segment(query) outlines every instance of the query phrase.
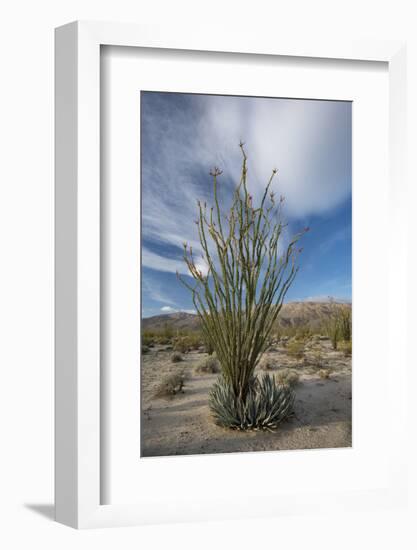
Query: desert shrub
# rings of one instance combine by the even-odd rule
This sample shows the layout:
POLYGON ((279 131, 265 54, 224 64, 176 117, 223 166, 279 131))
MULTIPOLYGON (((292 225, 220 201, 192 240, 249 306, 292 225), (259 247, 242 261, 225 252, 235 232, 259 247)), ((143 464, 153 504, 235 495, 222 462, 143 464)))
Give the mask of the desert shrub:
POLYGON ((288 355, 289 355, 294 358, 299 359, 303 358, 304 352, 304 343, 300 341, 294 340, 292 340, 287 343, 287 347, 286 347, 288 355))
POLYGON ((337 317, 332 317, 327 321, 326 326, 326 332, 329 337, 330 338, 333 350, 337 349, 338 342, 340 339, 340 329, 337 317))
POLYGON ((235 395, 233 388, 224 376, 219 377, 209 394, 209 404, 216 423, 221 426, 233 429, 244 430, 254 429, 273 430, 293 412, 294 393, 290 386, 281 386, 276 383, 273 376, 265 375, 260 378, 253 378, 250 383, 245 401, 235 395))
POLYGON ((169 345, 171 343, 171 339, 164 337, 158 337, 156 340, 157 343, 161 345, 169 345))
POLYGON ((279 327, 275 326, 273 334, 276 341, 280 341, 283 335, 279 327))
MULTIPOLYGON (((247 186, 247 156, 241 142, 242 164, 240 182, 237 186, 227 215, 222 212, 217 188, 218 179, 222 172, 217 168, 212 169, 214 206, 198 201, 197 225, 202 254, 195 255, 191 246, 184 242, 184 258, 189 274, 195 281, 191 284, 178 274, 179 279, 191 293, 194 305, 201 322, 203 332, 216 352, 222 368, 222 383, 218 385, 210 401, 215 408, 221 402, 216 399, 229 399, 229 406, 240 417, 239 426, 250 426, 244 416, 255 401, 264 399, 261 405, 272 413, 279 404, 274 399, 281 399, 282 393, 271 389, 268 395, 271 401, 265 400, 263 384, 254 384, 254 372, 259 358, 266 349, 287 292, 298 271, 297 257, 301 251, 296 243, 309 228, 304 229, 290 239, 287 245, 281 247, 283 231, 286 224, 282 216, 282 197, 276 202, 271 186, 277 170, 273 170, 259 204, 255 206, 247 186), (208 269, 201 269, 202 263, 208 269)), ((228 403, 221 401, 222 406, 228 403)))
POLYGON ((188 334, 184 335, 178 336, 173 339, 173 344, 174 350, 179 351, 182 353, 186 353, 191 350, 197 350, 203 343, 202 338, 197 334, 188 334))
POLYGON ((327 319, 323 320, 323 326, 325 334, 330 338, 331 343, 333 350, 337 349, 338 342, 341 336, 340 333, 340 327, 338 315, 339 305, 335 303, 333 298, 329 297, 330 304, 330 308, 329 315, 327 319))
POLYGON ((143 344, 141 348, 142 354, 146 354, 150 352, 150 348, 148 346, 144 345, 143 344))
POLYGON ((287 326, 278 328, 277 335, 280 340, 284 338, 288 340, 292 338, 296 338, 298 333, 299 329, 297 326, 293 325, 289 325, 287 326))
POLYGON ((319 377, 323 379, 328 379, 330 376, 330 370, 328 369, 320 369, 318 372, 319 377))
POLYGON ((306 340, 319 333, 322 328, 319 320, 315 320, 311 321, 307 321, 300 323, 289 324, 284 326, 277 324, 275 331, 276 339, 281 340, 284 338, 291 339, 289 338, 294 338, 298 340, 306 340))
POLYGON ((312 362, 315 367, 320 368, 323 366, 324 360, 323 354, 321 350, 319 349, 314 349, 312 353, 312 362))
POLYGON ((212 343, 211 343, 209 338, 205 335, 204 335, 203 339, 205 350, 209 355, 212 355, 214 353, 214 349, 212 343))
POLYGON ((183 357, 181 353, 179 352, 174 351, 171 356, 171 362, 174 363, 180 362, 183 361, 183 357))
POLYGON ((258 364, 259 369, 264 371, 268 371, 273 369, 275 366, 275 362, 269 357, 265 355, 261 358, 261 359, 258 364))
POLYGON ((142 338, 142 345, 147 346, 154 343, 155 342, 155 338, 151 336, 147 336, 143 335, 142 338))
POLYGON ((343 341, 349 342, 351 341, 352 325, 352 311, 350 307, 343 306, 339 308, 338 317, 340 336, 343 341))
POLYGON ((189 347, 189 349, 198 350, 199 347, 203 345, 204 342, 202 338, 199 334, 191 334, 185 338, 188 343, 189 347))
POLYGON ((297 372, 291 369, 285 369, 277 373, 276 378, 278 384, 286 386, 295 387, 299 382, 299 376, 297 372))
POLYGON ((174 334, 172 326, 167 322, 165 322, 164 325, 162 333, 163 337, 167 340, 171 340, 174 334))
POLYGON ((195 369, 197 373, 208 374, 212 374, 219 373, 220 371, 220 364, 217 358, 213 356, 208 356, 208 357, 199 362, 199 363, 195 369))
POLYGON ((188 337, 178 337, 174 339, 173 348, 174 350, 182 353, 186 353, 191 349, 190 344, 188 337))
POLYGON ((311 337, 312 333, 312 332, 311 328, 307 325, 302 325, 297 328, 295 334, 295 338, 299 341, 304 341, 311 337))
POLYGON ((171 397, 176 395, 179 393, 184 393, 184 387, 187 377, 184 372, 179 372, 181 373, 176 373, 165 376, 159 385, 155 393, 155 397, 171 397))
POLYGON ((330 316, 324 323, 325 332, 329 337, 331 341, 333 350, 337 350, 339 342, 343 340, 346 341, 351 341, 351 331, 352 317, 351 308, 343 304, 336 304, 333 299, 330 299, 331 307, 330 316))
POLYGON ((160 334, 159 332, 151 330, 145 330, 143 331, 142 332, 142 343, 146 345, 150 342, 156 343, 160 334))
POLYGON ((284 348, 287 348, 288 343, 289 339, 290 338, 286 336, 282 336, 279 341, 280 345, 284 348))
POLYGON ((343 354, 347 357, 352 355, 352 342, 350 341, 343 341, 339 343, 338 347, 339 351, 343 352, 343 354))

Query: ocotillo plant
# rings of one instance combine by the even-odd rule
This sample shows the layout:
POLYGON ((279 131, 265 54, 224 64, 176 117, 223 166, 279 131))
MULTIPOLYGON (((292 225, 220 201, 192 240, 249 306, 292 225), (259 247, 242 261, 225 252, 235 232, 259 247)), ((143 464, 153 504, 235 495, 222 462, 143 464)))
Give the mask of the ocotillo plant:
POLYGON ((336 304, 333 298, 329 297, 330 307, 330 315, 326 323, 326 330, 329 337, 330 337, 333 349, 336 350, 338 346, 338 342, 342 340, 347 342, 351 340, 351 328, 352 318, 351 309, 341 304, 336 304))
POLYGON ((346 307, 343 307, 340 309, 339 316, 340 334, 342 339, 346 342, 351 341, 352 337, 352 312, 350 308, 346 307))
POLYGON ((218 190, 218 181, 222 171, 216 167, 212 170, 214 206, 210 207, 198 200, 198 217, 196 221, 202 252, 202 261, 206 269, 201 269, 201 260, 196 258, 191 246, 184 244, 184 259, 196 284, 189 284, 183 277, 179 278, 191 292, 195 308, 201 320, 205 337, 214 349, 221 364, 223 381, 229 388, 223 395, 232 395, 243 406, 249 393, 253 396, 255 367, 266 348, 270 334, 281 308, 284 298, 298 271, 296 259, 300 251, 296 243, 307 228, 296 234, 283 249, 281 245, 285 224, 282 218, 283 197, 276 201, 271 185, 278 170, 274 169, 264 190, 260 204, 256 207, 247 185, 247 156, 241 142, 242 164, 240 181, 235 190, 230 208, 226 216, 221 212, 218 190))
POLYGON ((326 324, 326 330, 329 337, 330 338, 333 350, 337 350, 338 341, 340 340, 340 326, 337 317, 332 315, 327 321, 326 324))

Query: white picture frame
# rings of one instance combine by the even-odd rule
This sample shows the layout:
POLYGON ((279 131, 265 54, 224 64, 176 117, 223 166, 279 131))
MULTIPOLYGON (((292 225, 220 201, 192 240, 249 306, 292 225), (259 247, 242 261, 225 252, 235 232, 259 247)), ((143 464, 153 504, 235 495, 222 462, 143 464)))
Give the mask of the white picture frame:
MULTIPOLYGON (((101 416, 100 387, 100 49, 102 45, 256 54, 342 60, 380 61, 388 63, 389 85, 390 192, 394 203, 394 237, 405 233, 402 229, 405 223, 403 191, 405 187, 405 44, 400 42, 377 41, 327 42, 290 42, 266 35, 236 31, 213 35, 211 29, 195 28, 180 34, 174 29, 107 23, 74 22, 56 29, 56 359, 56 470, 56 490, 55 501, 57 521, 78 528, 116 526, 191 519, 181 516, 173 501, 167 501, 165 511, 152 506, 145 510, 134 505, 101 505, 100 446, 101 416)), ((277 502, 268 512, 274 514, 306 511, 314 505, 315 509, 340 508, 363 506, 392 505, 405 499, 406 478, 404 468, 405 452, 399 435, 397 450, 390 466, 392 472, 383 490, 370 490, 361 494, 317 495, 288 495, 284 502, 277 502)), ((390 313, 405 321, 406 273, 401 268, 398 275, 404 284, 397 300, 389 302, 390 313)), ((405 393, 406 357, 405 350, 400 353, 396 373, 399 384, 405 393)), ((407 251, 404 239, 397 253, 397 263, 403 266, 407 251)), ((222 509, 220 494, 214 517, 221 517, 222 509)), ((228 515, 225 510, 224 517, 239 517, 240 511, 228 515)), ((405 416, 405 403, 397 414, 405 416)))

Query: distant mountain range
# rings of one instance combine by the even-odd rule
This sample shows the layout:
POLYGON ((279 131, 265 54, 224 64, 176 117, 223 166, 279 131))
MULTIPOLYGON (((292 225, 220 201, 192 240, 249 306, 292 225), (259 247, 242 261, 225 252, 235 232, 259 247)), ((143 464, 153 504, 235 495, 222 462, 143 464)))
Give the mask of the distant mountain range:
MULTIPOLYGON (((333 307, 347 308, 351 308, 351 304, 347 303, 313 302, 306 301, 304 302, 291 302, 284 304, 278 317, 278 323, 283 327, 308 325, 312 326, 319 325, 321 321, 330 315, 333 307)), ((200 326, 200 321, 197 315, 184 312, 176 312, 172 313, 159 315, 142 319, 142 329, 146 331, 157 331, 162 330, 167 327, 173 330, 185 330, 190 331, 199 330, 200 326)))

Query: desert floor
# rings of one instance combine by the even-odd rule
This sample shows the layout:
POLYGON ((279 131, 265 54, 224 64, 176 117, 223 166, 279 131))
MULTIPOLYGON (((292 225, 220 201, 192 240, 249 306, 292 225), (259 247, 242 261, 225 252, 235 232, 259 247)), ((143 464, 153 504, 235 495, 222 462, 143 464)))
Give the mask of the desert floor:
POLYGON ((216 425, 211 417, 208 405, 208 391, 218 375, 195 373, 195 366, 207 355, 198 351, 192 351, 183 355, 184 361, 173 364, 170 359, 172 352, 164 346, 156 346, 142 357, 142 446, 141 455, 147 457, 158 456, 300 449, 351 447, 352 440, 351 419, 352 391, 351 382, 351 358, 338 351, 332 351, 329 339, 321 338, 306 342, 303 359, 295 359, 289 356, 284 346, 276 345, 266 353, 276 366, 269 373, 278 373, 280 369, 289 368, 296 370, 300 377, 300 383, 295 387, 296 397, 293 416, 281 424, 276 432, 258 431, 244 432, 222 428, 216 425), (163 376, 183 370, 190 375, 183 392, 169 398, 155 398, 156 390, 163 376), (330 371, 330 378, 320 378, 319 371, 324 368, 330 371), (321 356, 317 366, 317 349, 321 356))

